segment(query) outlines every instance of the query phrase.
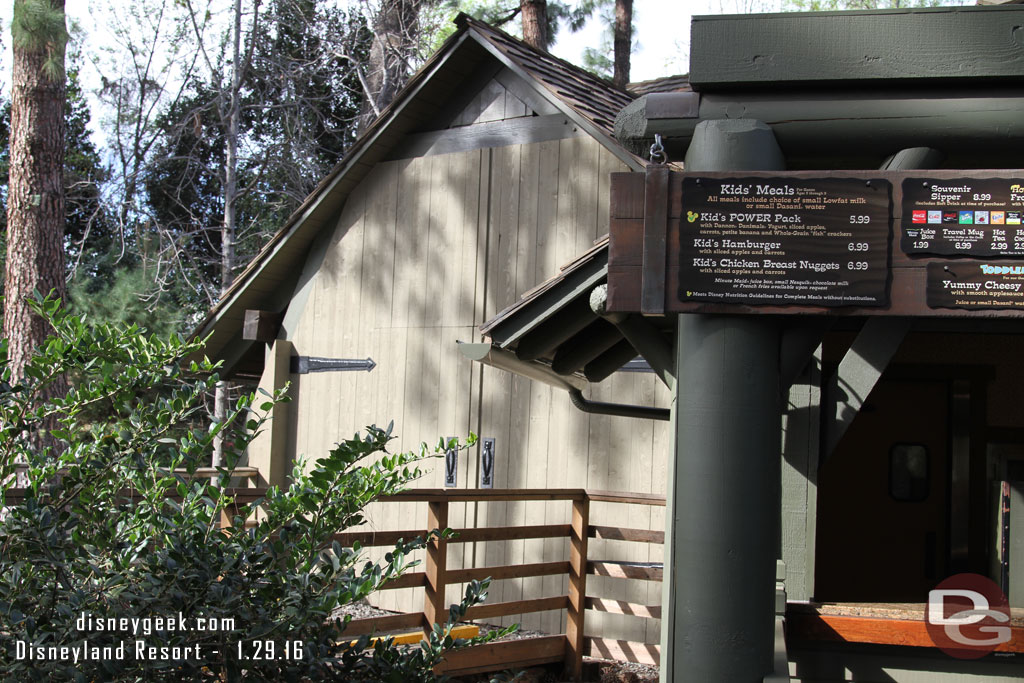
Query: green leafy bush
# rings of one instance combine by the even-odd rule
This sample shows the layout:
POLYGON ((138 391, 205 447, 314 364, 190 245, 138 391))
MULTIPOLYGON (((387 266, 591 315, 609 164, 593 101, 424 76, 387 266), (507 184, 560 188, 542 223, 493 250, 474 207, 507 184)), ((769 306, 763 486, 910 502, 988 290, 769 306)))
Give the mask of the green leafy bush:
MULTIPOLYGON (((225 423, 203 426, 202 397, 218 379, 210 363, 183 365, 198 344, 144 336, 137 327, 89 326, 48 299, 36 308, 52 322, 55 333, 25 371, 25 381, 14 381, 6 367, 6 342, 0 342, 0 502, 4 507, 0 530, 0 667, 4 680, 365 680, 408 681, 429 680, 445 649, 466 644, 450 637, 450 626, 437 627, 420 646, 402 649, 385 640, 368 649, 366 636, 352 646, 344 635, 345 619, 331 618, 337 607, 360 600, 410 567, 409 553, 429 541, 421 538, 399 543, 381 562, 368 562, 358 549, 330 543, 333 534, 363 522, 363 508, 375 498, 399 491, 419 474, 416 464, 431 453, 388 453, 390 431, 370 427, 365 435, 346 440, 307 470, 299 464, 287 489, 271 488, 261 500, 244 504, 230 497, 227 467, 212 479, 180 476, 209 462, 214 437, 224 435, 231 466, 260 427, 248 396, 239 401, 225 423), (49 424, 55 446, 33 451, 33 433, 49 424), (42 400, 48 385, 66 376, 71 387, 64 397, 42 400), (18 461, 28 483, 22 492, 15 486, 18 461), (224 529, 217 524, 227 510, 234 524, 224 529)), ((486 583, 474 583, 449 614, 454 621, 485 596, 486 583)), ((260 408, 263 413, 286 396, 270 394, 260 408)))

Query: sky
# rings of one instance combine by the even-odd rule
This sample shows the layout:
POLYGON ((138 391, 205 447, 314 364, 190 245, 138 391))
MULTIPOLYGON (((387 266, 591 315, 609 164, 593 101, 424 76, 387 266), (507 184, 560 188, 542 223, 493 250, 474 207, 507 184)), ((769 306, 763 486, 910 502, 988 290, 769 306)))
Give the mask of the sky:
MULTIPOLYGON (((635 82, 688 72, 690 21, 693 15, 724 14, 779 11, 781 0, 634 0, 634 24, 637 44, 632 55, 630 80, 635 82)), ((560 31, 550 52, 575 64, 582 64, 582 54, 588 46, 597 47, 602 44, 603 22, 594 17, 582 31, 573 35, 566 27, 560 31)))
MULTIPOLYGON (((784 0, 634 0, 634 23, 637 43, 632 56, 631 81, 639 81, 688 72, 688 54, 691 17, 695 15, 716 14, 742 14, 780 11, 784 0)), ((596 15, 579 33, 572 33, 565 27, 559 32, 551 49, 552 53, 574 63, 581 64, 584 50, 588 47, 601 47, 605 23, 596 15)), ((133 0, 108 0, 98 3, 81 0, 66 0, 66 10, 71 20, 77 20, 85 32, 89 41, 102 41, 103 29, 91 13, 101 7, 116 11, 116 7, 126 5, 133 0)), ((3 33, 3 53, 0 57, 0 88, 5 95, 9 93, 10 48, 9 25, 12 2, 0 0, 0 23, 3 33)), ((962 4, 971 0, 944 0, 939 4, 962 4)), ((342 2, 357 2, 361 0, 338 0, 342 2)))
MULTIPOLYGON (((690 19, 692 15, 774 11, 782 0, 634 0, 634 23, 637 35, 637 44, 632 59, 631 80, 638 81, 687 72, 690 19)), ((603 21, 595 15, 584 29, 575 34, 564 28, 560 31, 552 48, 554 54, 577 64, 582 63, 583 50, 589 46, 599 47, 602 43, 603 21)), ((90 3, 83 0, 66 0, 66 10, 70 19, 79 23, 86 35, 86 52, 90 43, 102 40, 102 27, 89 10, 90 3)), ((0 87, 5 95, 9 94, 10 72, 10 42, 9 25, 12 2, 0 2, 0 22, 3 28, 3 54, 0 60, 0 87)), ((108 0, 111 6, 132 0, 108 0)), ((86 86, 89 87, 89 75, 85 74, 86 86)))

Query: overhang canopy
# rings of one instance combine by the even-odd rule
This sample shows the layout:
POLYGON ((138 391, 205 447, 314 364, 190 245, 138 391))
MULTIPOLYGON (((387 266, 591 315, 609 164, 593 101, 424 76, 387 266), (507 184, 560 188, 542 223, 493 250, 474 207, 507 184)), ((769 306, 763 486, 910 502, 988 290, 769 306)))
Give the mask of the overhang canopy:
POLYGON ((605 316, 595 311, 595 297, 601 298, 608 271, 608 237, 597 241, 591 249, 560 268, 559 273, 526 293, 513 305, 500 312, 481 326, 481 332, 490 338, 489 353, 480 345, 463 347, 463 353, 473 359, 568 390, 581 390, 589 383, 602 381, 625 366, 632 365, 629 369, 650 369, 647 363, 633 363, 638 356, 645 356, 654 360, 665 355, 651 348, 670 348, 671 319, 652 319, 648 322, 605 316))

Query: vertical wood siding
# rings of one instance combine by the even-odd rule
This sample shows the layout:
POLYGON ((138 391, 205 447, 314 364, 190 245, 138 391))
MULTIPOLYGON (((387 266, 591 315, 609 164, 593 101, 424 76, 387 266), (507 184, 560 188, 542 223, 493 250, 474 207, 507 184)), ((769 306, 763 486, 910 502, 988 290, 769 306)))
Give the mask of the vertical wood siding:
MULTIPOLYGON (((374 359, 378 365, 372 372, 337 372, 293 376, 291 452, 313 460, 366 425, 395 421, 396 449, 410 449, 445 437, 475 434, 496 439, 496 487, 570 487, 664 493, 669 436, 667 423, 588 415, 573 408, 565 392, 465 360, 457 351, 456 340, 479 341, 478 326, 588 247, 608 230, 608 173, 627 169, 592 138, 574 138, 380 163, 347 201, 291 342, 297 355, 374 359)), ((449 555, 449 568, 552 561, 569 557, 565 538, 455 545, 449 555)), ((453 505, 450 526, 569 523, 569 506, 563 502, 453 505)), ((595 399, 667 407, 671 395, 651 374, 618 373, 594 390, 595 399)), ((564 576, 496 581, 489 593, 492 602, 566 594, 564 576)), ((587 627, 607 637, 656 642, 656 633, 640 619, 592 612, 587 627)), ((661 529, 661 510, 595 504, 591 523, 661 529)), ((660 602, 659 584, 591 578, 591 594, 649 604, 660 602)), ((368 527, 413 528, 426 520, 422 504, 375 505, 368 527)), ((649 549, 609 540, 591 543, 592 559, 658 561, 649 549)), ((409 589, 386 592, 376 600, 384 608, 408 610, 421 608, 419 592, 409 589)), ((460 453, 458 486, 477 486, 479 447, 460 453)), ((559 611, 523 617, 523 627, 556 632, 566 626, 559 611)), ((441 462, 428 460, 418 486, 443 487, 441 462)), ((446 597, 457 600, 457 587, 446 597)))

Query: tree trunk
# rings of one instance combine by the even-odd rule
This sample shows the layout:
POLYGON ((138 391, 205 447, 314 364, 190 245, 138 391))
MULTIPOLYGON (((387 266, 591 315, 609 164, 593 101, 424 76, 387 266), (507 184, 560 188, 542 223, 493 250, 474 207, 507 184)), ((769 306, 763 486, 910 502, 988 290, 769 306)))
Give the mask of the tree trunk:
MULTIPOLYGON (((224 177, 224 214, 221 235, 221 291, 222 297, 232 283, 235 260, 235 250, 237 183, 237 153, 240 118, 240 94, 243 66, 241 61, 242 5, 241 0, 235 0, 234 11, 232 73, 226 118, 226 143, 224 177)), ((222 380, 216 383, 214 403, 214 420, 223 423, 227 416, 229 397, 229 384, 222 380)), ((214 450, 211 463, 213 467, 224 466, 223 435, 214 438, 214 450)))
POLYGON ((614 44, 614 66, 613 83, 621 88, 625 88, 630 78, 630 66, 632 34, 632 22, 633 0, 616 0, 615 5, 614 44))
MULTIPOLYGON (((30 311, 26 301, 36 290, 44 295, 53 290, 58 297, 65 298, 63 243, 65 208, 63 181, 64 141, 65 130, 64 109, 66 90, 63 68, 63 45, 55 45, 62 37, 40 37, 30 48, 14 40, 11 99, 10 164, 7 209, 7 244, 3 333, 9 340, 9 358, 13 377, 19 378, 34 349, 42 344, 49 332, 48 324, 30 311)), ((50 4, 63 13, 64 0, 36 0, 50 4)))
POLYGON ((547 14, 547 0, 521 0, 520 7, 524 42, 541 51, 547 51, 548 47, 547 14))
POLYGON ((241 55, 242 11, 241 0, 235 0, 233 38, 232 72, 225 123, 226 132, 225 139, 226 145, 224 171, 224 211, 221 235, 221 294, 227 291, 233 280, 233 271, 235 264, 235 249, 237 182, 237 152, 239 132, 240 106, 239 102, 242 72, 241 55))
POLYGON ((392 101, 409 76, 410 70, 409 59, 415 49, 418 38, 418 16, 422 0, 384 0, 375 21, 374 32, 366 69, 365 86, 367 90, 360 120, 360 132, 364 131, 392 101))

